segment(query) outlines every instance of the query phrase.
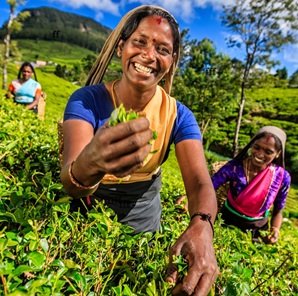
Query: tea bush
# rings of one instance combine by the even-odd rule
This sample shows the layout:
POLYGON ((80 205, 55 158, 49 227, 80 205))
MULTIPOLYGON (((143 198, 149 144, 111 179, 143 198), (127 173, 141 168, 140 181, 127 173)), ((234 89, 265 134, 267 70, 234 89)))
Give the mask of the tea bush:
MULTIPOLYGON (((170 295, 172 287, 164 281, 169 248, 187 226, 189 221, 188 215, 181 206, 175 204, 176 197, 185 193, 178 167, 171 152, 168 162, 163 165, 163 178, 162 197, 163 209, 161 230, 157 233, 132 235, 132 229, 119 223, 113 212, 100 203, 86 215, 70 211, 69 203, 70 199, 64 192, 59 177, 58 142, 55 121, 39 121, 33 113, 4 99, 0 99, 0 197, 0 295, 13 296, 30 295, 105 295, 129 296, 136 295, 170 295)), ((280 240, 276 245, 252 244, 250 234, 241 233, 238 229, 222 227, 220 215, 215 224, 215 233, 214 244, 219 266, 221 272, 210 294, 217 295, 298 295, 297 251, 298 233, 292 218, 286 218, 282 227, 280 240)))

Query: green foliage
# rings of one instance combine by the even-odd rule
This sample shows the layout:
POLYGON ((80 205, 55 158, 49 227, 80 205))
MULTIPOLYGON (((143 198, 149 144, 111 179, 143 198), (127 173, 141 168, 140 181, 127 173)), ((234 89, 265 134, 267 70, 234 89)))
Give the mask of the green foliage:
POLYGON ((235 129, 233 148, 233 154, 238 151, 238 140, 246 98, 246 91, 251 88, 251 83, 254 79, 254 72, 256 72, 256 66, 265 66, 268 70, 279 62, 272 60, 272 52, 280 50, 284 45, 288 44, 295 43, 297 38, 296 33, 298 26, 298 22, 296 16, 298 5, 296 1, 287 1, 277 2, 273 0, 240 0, 230 4, 224 5, 224 12, 222 16, 222 23, 227 26, 232 33, 227 43, 232 47, 236 47, 242 50, 244 63, 243 72, 239 86, 241 89, 237 123, 235 129), (287 23, 287 30, 283 29, 284 23, 287 23))
POLYGON ((216 133, 218 126, 218 122, 223 119, 224 113, 233 106, 238 88, 237 80, 238 74, 233 66, 233 62, 226 56, 216 53, 215 47, 211 41, 206 38, 199 42, 190 42, 186 39, 183 44, 190 44, 187 51, 183 55, 184 63, 175 79, 173 88, 174 92, 174 96, 191 109, 194 113, 206 140, 205 147, 208 147, 209 143, 216 138, 216 133))
POLYGON ((298 70, 296 70, 291 76, 289 80, 289 87, 298 88, 298 70))
POLYGON ((279 78, 279 79, 286 80, 288 77, 287 69, 284 67, 280 69, 275 70, 277 71, 276 72, 275 76, 279 78))
POLYGON ((256 65, 264 65, 269 66, 274 64, 270 59, 270 55, 273 50, 279 49, 286 44, 293 43, 296 41, 295 31, 298 27, 298 23, 295 14, 298 7, 296 1, 285 1, 276 3, 274 0, 261 0, 257 1, 253 0, 246 1, 240 0, 230 4, 225 5, 222 17, 223 24, 227 26, 234 35, 230 37, 229 42, 230 46, 235 46, 244 50, 245 68, 250 68, 256 65), (283 22, 287 22, 287 30, 282 30, 283 22))
MULTIPOLYGON (((161 196, 163 208, 161 231, 154 234, 132 234, 132 229, 119 223, 113 212, 101 202, 85 216, 76 212, 70 212, 69 207, 70 198, 64 193, 59 178, 58 142, 56 132, 56 123, 53 119, 42 122, 37 119, 34 113, 5 99, 0 99, 0 123, 2 127, 0 135, 0 259, 0 290, 7 295, 153 295, 170 295, 172 287, 164 281, 169 248, 187 226, 189 221, 188 214, 179 206, 175 204, 175 198, 185 192, 175 156, 171 151, 168 161, 163 165, 163 183, 161 196)), ((291 217, 284 220, 281 232, 281 237, 277 245, 252 244, 250 235, 237 230, 222 227, 220 218, 216 221, 214 244, 221 273, 216 281, 214 289, 216 295, 294 295, 298 292, 297 281, 297 256, 295 252, 298 241, 298 234, 291 217)))
MULTIPOLYGON (((47 94, 46 103, 46 111, 45 120, 48 121, 54 122, 54 124, 63 117, 63 112, 65 108, 67 102, 70 96, 79 86, 73 84, 69 82, 50 73, 48 73, 42 68, 37 68, 36 72, 38 80, 41 84, 42 88, 47 94)), ((57 130, 55 127, 55 131, 57 130)))
POLYGON ((126 110, 122 103, 120 106, 114 109, 112 113, 111 114, 109 121, 109 126, 115 126, 120 123, 126 122, 134 119, 139 118, 139 114, 136 112, 132 110, 126 110))

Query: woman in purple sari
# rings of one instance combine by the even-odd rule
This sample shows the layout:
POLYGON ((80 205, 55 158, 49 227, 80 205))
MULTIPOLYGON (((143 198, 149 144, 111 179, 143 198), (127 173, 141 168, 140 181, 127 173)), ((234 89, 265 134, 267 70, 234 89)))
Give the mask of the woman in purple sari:
POLYGON ((290 187, 291 179, 290 175, 285 169, 285 165, 284 160, 286 136, 285 132, 279 128, 274 126, 266 126, 261 128, 251 140, 237 156, 226 164, 217 172, 213 175, 212 180, 215 190, 225 183, 229 183, 228 197, 221 211, 224 222, 229 225, 233 225, 244 231, 252 230, 253 240, 257 240, 260 235, 260 230, 268 230, 268 222, 269 210, 273 208, 270 224, 270 234, 263 240, 268 243, 276 243, 278 239, 280 229, 282 222, 282 210, 285 206, 286 198, 290 187))

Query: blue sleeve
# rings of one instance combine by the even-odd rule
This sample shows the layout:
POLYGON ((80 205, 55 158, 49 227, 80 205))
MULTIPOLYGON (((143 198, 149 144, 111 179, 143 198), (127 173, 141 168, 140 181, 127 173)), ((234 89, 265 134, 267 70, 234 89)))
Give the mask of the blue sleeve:
POLYGON ((177 116, 173 130, 172 137, 172 143, 173 141, 175 145, 176 144, 184 140, 191 139, 195 139, 200 140, 202 139, 200 130, 197 122, 194 115, 191 111, 191 110, 181 103, 177 101, 177 116))
POLYGON ((98 85, 88 86, 79 89, 74 92, 69 99, 65 109, 64 116, 64 121, 71 119, 78 119, 86 121, 90 123, 96 131, 108 119, 113 109, 113 106, 110 99, 107 91, 103 84, 98 85))

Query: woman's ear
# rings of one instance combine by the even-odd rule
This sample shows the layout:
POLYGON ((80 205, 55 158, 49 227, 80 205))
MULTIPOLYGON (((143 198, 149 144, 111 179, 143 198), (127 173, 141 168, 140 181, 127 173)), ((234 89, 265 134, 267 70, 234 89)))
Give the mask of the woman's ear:
POLYGON ((120 40, 117 47, 117 56, 120 58, 121 57, 124 44, 124 41, 122 40, 120 40))
POLYGON ((276 159, 278 159, 280 155, 280 152, 278 152, 275 158, 276 159))

